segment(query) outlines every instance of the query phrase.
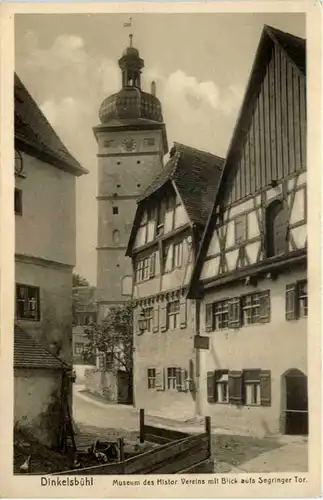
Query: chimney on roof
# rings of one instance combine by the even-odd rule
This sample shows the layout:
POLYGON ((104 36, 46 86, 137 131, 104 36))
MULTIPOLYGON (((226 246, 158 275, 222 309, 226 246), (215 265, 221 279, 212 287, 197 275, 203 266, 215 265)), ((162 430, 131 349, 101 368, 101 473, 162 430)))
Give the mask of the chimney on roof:
POLYGON ((154 96, 156 96, 156 83, 157 82, 153 81, 151 83, 151 94, 154 96))

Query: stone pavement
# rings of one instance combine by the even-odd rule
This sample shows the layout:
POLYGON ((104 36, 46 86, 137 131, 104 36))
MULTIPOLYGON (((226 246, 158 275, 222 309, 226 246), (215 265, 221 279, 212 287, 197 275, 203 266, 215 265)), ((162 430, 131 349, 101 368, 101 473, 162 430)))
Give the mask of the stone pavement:
POLYGON ((240 473, 253 473, 251 472, 264 473, 301 472, 308 472, 308 442, 306 438, 300 438, 298 439, 291 439, 290 442, 285 444, 279 448, 261 454, 249 461, 244 463, 239 468, 240 473))

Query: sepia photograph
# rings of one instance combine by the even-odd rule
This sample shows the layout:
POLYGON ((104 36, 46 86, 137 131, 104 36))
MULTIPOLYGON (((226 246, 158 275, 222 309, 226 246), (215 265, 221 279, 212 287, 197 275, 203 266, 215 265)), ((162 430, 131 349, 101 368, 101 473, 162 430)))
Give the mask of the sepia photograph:
POLYGON ((262 482, 279 485, 308 481, 310 429, 312 393, 309 388, 308 323, 308 205, 311 200, 307 187, 308 143, 307 21, 305 12, 142 12, 129 8, 123 12, 19 13, 14 14, 13 108, 14 188, 14 315, 12 319, 13 395, 12 473, 15 477, 40 476, 39 486, 83 484, 91 487, 97 475, 113 475, 113 487, 129 485, 142 486, 140 475, 154 475, 152 486, 181 484, 177 474, 197 476, 198 485, 242 482, 256 484, 253 474, 262 474, 262 482))

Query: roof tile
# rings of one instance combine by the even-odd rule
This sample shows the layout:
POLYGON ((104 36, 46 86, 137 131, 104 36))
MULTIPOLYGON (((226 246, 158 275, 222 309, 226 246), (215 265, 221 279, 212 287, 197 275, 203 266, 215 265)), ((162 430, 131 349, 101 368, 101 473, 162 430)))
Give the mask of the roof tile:
POLYGON ((19 326, 15 325, 14 330, 14 368, 33 368, 56 369, 62 369, 65 365, 61 360, 53 355, 43 347, 40 343, 33 339, 23 330, 19 326))
POLYGON ((88 173, 70 153, 60 139, 46 118, 17 75, 15 74, 15 139, 39 153, 44 153, 50 157, 55 164, 69 168, 77 175, 88 173))

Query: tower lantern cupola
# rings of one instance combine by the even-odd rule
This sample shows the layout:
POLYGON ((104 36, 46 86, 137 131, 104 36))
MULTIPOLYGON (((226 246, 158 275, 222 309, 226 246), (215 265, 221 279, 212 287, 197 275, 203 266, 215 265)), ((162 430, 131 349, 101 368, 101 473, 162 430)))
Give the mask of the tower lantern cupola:
POLYGON ((122 72, 122 87, 135 87, 140 89, 141 83, 141 70, 144 66, 144 60, 140 58, 138 50, 132 46, 132 40, 133 36, 131 33, 129 36, 130 40, 130 44, 124 51, 122 56, 119 60, 119 66, 122 72))

